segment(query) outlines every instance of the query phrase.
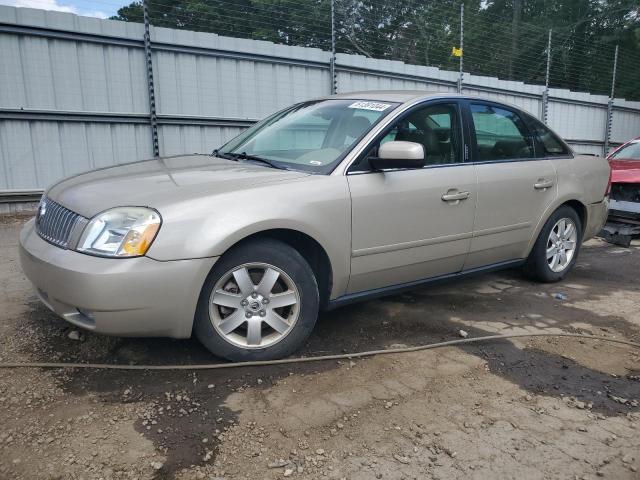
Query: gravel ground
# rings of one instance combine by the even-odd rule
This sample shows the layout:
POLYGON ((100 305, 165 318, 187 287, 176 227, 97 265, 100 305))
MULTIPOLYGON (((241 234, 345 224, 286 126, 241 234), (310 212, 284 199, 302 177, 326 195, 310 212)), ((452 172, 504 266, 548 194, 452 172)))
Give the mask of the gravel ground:
MULTIPOLYGON (((290 478, 367 479, 605 478, 640 479, 640 351, 607 343, 565 338, 540 338, 497 342, 350 361, 206 372, 131 372, 76 370, 0 369, 0 479, 268 479, 290 478)), ((315 332, 302 350, 305 355, 338 353, 457 339, 462 328, 472 337, 496 333, 558 331, 583 333, 640 341, 640 247, 625 249, 594 240, 585 244, 575 271, 561 284, 541 285, 528 282, 516 271, 501 272, 356 305, 322 315, 315 332)), ((20 270, 17 254, 17 238, 22 219, 5 217, 0 223, 0 361, 85 361, 157 364, 212 362, 212 358, 195 340, 137 339, 110 338, 78 331, 49 312, 38 301, 20 270)))

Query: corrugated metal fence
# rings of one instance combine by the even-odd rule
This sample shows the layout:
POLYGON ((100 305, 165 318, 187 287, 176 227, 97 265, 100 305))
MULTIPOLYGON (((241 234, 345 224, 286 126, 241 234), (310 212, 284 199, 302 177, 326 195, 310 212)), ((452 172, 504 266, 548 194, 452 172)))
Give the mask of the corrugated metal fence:
MULTIPOLYGON (((153 156, 143 25, 77 16, 73 14, 0 6, 0 193, 7 194, 40 189, 62 177, 94 168, 147 158, 153 156)), ((318 49, 278 45, 267 42, 226 37, 205 33, 151 27, 151 41, 160 155, 211 151, 261 117, 295 102, 331 93, 330 53, 318 49)), ((459 73, 392 61, 338 54, 335 67, 338 92, 377 89, 415 89, 455 93, 459 73)), ((548 123, 581 153, 602 153, 606 127, 608 97, 553 89, 549 93, 548 123)), ((541 118, 544 86, 465 74, 464 93, 508 101, 541 118)), ((640 103, 615 99, 611 140, 613 145, 640 134, 640 103)))

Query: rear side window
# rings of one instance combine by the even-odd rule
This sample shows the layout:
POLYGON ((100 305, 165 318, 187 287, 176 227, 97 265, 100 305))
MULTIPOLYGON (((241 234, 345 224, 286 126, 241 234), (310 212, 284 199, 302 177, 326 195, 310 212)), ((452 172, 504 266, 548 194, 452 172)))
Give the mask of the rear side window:
POLYGON ((473 120, 477 144, 478 161, 495 161, 528 158, 534 158, 533 142, 526 126, 518 114, 512 111, 488 104, 481 104, 477 103, 470 106, 473 120))
POLYGON ((536 141, 536 157, 541 158, 557 156, 565 156, 570 155, 570 150, 564 142, 541 122, 530 116, 526 117, 529 129, 532 133, 536 141))

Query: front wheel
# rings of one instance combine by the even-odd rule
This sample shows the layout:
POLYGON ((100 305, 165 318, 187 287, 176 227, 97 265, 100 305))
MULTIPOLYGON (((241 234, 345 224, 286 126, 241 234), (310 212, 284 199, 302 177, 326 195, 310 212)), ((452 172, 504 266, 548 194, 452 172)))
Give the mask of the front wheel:
POLYGON ((312 270, 300 253, 285 243, 271 239, 246 242, 227 253, 216 263, 201 292, 193 328, 197 337, 213 354, 236 361, 267 360, 287 356, 300 347, 312 331, 317 318, 319 303, 318 286, 312 270))
POLYGON ((553 213, 544 225, 534 246, 525 264, 524 269, 525 274, 532 279, 543 282, 556 282, 564 278, 573 267, 577 259, 582 239, 582 225, 579 217, 575 210, 568 206, 562 206, 553 213))

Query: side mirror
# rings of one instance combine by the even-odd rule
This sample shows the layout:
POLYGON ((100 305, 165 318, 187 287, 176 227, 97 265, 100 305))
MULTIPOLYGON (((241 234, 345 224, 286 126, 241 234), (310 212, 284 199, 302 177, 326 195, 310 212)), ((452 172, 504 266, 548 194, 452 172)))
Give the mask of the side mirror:
POLYGON ((425 164, 425 154, 423 145, 418 143, 405 141, 389 141, 380 146, 378 150, 378 156, 368 159, 373 169, 378 170, 404 168, 422 168, 425 164))

